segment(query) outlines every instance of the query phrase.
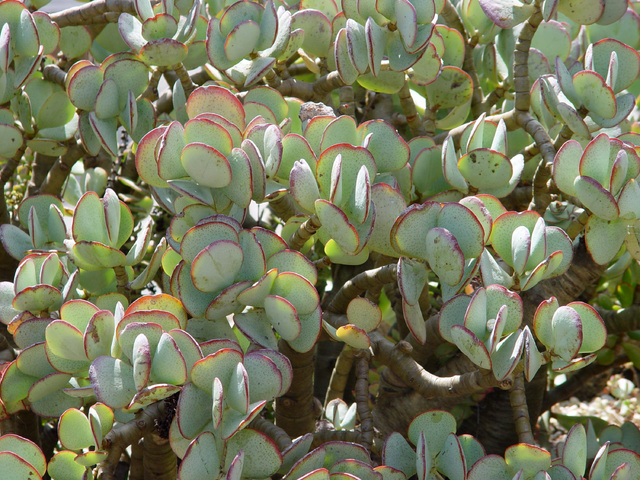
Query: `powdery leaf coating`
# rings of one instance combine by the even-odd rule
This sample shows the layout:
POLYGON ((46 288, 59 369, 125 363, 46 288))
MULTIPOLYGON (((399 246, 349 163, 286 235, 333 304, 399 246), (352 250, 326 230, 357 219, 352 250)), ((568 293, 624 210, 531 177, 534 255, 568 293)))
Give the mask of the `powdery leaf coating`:
POLYGON ((504 29, 510 29, 526 20, 534 12, 534 6, 517 0, 479 0, 479 3, 485 13, 495 24, 504 29))
POLYGON ((218 477, 220 468, 220 460, 217 451, 216 440, 212 432, 203 432, 192 442, 187 450, 178 470, 178 480, 212 480, 218 477))
POLYGON ((521 443, 507 448, 504 456, 507 464, 512 471, 524 470, 523 474, 524 478, 531 477, 540 470, 547 470, 551 465, 551 456, 549 452, 539 447, 532 445, 521 443))
POLYGON ((420 434, 424 432, 428 450, 434 456, 441 451, 449 434, 456 432, 456 421, 452 414, 443 410, 430 410, 419 415, 410 423, 408 430, 408 438, 412 443, 417 444, 420 434))

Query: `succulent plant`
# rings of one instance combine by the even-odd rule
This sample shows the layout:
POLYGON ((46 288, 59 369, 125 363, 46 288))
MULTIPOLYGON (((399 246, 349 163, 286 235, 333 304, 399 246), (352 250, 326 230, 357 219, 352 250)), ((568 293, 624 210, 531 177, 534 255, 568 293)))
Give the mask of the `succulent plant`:
POLYGON ((639 211, 640 137, 638 123, 640 20, 637 5, 623 0, 378 0, 374 2, 351 0, 186 0, 90 2, 75 9, 44 14, 45 0, 0 0, 0 275, 0 320, 9 342, 0 342, 0 471, 13 478, 112 479, 124 451, 130 447, 129 475, 187 480, 290 479, 573 480, 640 479, 640 432, 631 423, 617 427, 581 418, 563 419, 570 430, 563 445, 550 445, 532 434, 547 388, 549 404, 562 400, 597 372, 628 361, 640 366, 636 286, 640 283, 639 211), (494 417, 495 403, 512 407, 494 417), (53 426, 60 442, 46 444, 53 426))

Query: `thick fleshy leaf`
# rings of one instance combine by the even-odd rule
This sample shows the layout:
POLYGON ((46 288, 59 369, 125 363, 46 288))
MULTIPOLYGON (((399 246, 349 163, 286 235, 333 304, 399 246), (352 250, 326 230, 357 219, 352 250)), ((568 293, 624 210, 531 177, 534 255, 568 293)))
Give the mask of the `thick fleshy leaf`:
POLYGON ((442 281, 450 285, 456 285, 461 279, 464 271, 465 263, 464 256, 455 237, 447 229, 438 227, 430 229, 427 233, 426 239, 427 249, 427 259, 431 268, 438 276, 442 281))
POLYGON ((220 473, 220 461, 217 446, 217 442, 212 432, 203 432, 190 444, 180 465, 177 478, 180 480, 212 480, 217 479, 220 473))
POLYGON ((616 113, 616 103, 614 93, 601 76, 595 72, 585 70, 575 74, 573 78, 573 85, 576 92, 580 99, 587 109, 605 118, 612 118, 616 113))
POLYGON ((352 324, 348 324, 337 328, 336 335, 349 346, 358 349, 368 349, 370 346, 370 341, 366 331, 352 324))
POLYGON ((600 218, 592 214, 588 219, 585 231, 585 237, 588 251, 596 263, 603 265, 607 264, 613 259, 620 249, 627 233, 627 222, 623 219, 619 219, 612 221, 608 221, 600 218))
POLYGON ((97 397, 102 402, 112 408, 122 408, 128 405, 136 392, 136 388, 133 377, 133 368, 121 360, 111 357, 103 356, 95 359, 89 370, 89 375, 97 397))
POLYGON ((471 185, 479 189, 492 188, 500 187, 508 183, 513 173, 512 167, 508 157, 496 151, 483 148, 478 148, 462 156, 458 162, 458 168, 460 172, 471 185))
POLYGON ((573 359, 579 351, 582 344, 583 334, 579 315, 573 308, 566 306, 561 306, 554 312, 551 324, 554 337, 554 342, 551 346, 554 353, 567 362, 573 359))
POLYGON ((419 415, 410 423, 408 430, 408 438, 412 443, 417 444, 420 433, 424 432, 426 443, 430 452, 440 452, 445 444, 446 440, 450 433, 455 433, 456 427, 456 422, 454 417, 448 412, 441 410, 430 410, 419 415))
POLYGON ((512 471, 517 471, 523 468, 523 478, 531 477, 540 470, 547 470, 551 465, 551 456, 549 452, 539 447, 532 445, 521 443, 507 448, 504 456, 507 464, 512 471))
POLYGON ((510 29, 528 19, 532 14, 534 9, 533 5, 521 2, 520 0, 500 0, 496 1, 488 0, 479 0, 479 3, 487 17, 492 20, 495 24, 504 29, 510 29))
POLYGON ((18 455, 9 451, 2 451, 0 454, 0 468, 2 469, 3 475, 6 475, 10 478, 19 478, 27 480, 41 480, 42 477, 29 462, 22 458, 18 455))
POLYGON ((218 240, 210 244, 201 251, 194 259, 191 268, 191 275, 195 287, 204 292, 215 292, 227 287, 232 284, 234 279, 242 264, 243 258, 243 253, 241 248, 237 243, 227 240, 218 240))
POLYGON ((466 356, 474 363, 482 368, 491 369, 491 360, 488 352, 483 342, 479 340, 477 336, 469 329, 461 325, 454 325, 451 330, 451 335, 455 343, 466 356))

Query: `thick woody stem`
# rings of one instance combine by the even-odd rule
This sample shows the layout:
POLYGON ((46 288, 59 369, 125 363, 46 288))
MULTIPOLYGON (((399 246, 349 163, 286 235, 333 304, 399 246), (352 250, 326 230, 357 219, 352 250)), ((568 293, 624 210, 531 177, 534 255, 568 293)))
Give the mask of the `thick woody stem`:
POLYGON ((346 85, 342 80, 337 71, 333 71, 315 81, 313 85, 314 101, 323 101, 328 94, 337 89, 346 85))
POLYGON ((51 14, 51 18, 60 28, 77 25, 85 25, 89 23, 96 23, 90 21, 95 17, 103 15, 108 12, 113 12, 118 14, 124 12, 136 15, 135 5, 132 0, 95 0, 91 2, 77 7, 64 10, 63 11, 51 14))
POLYGON ((431 108, 428 104, 425 109, 423 121, 423 127, 427 136, 431 137, 435 137, 436 126, 435 121, 436 123, 436 111, 431 108))
POLYGON ((148 86, 142 94, 140 98, 146 98, 152 101, 157 100, 159 95, 158 89, 158 85, 163 73, 164 68, 158 67, 153 69, 148 86))
POLYGON ((135 419, 121 425, 114 427, 104 438, 102 444, 102 449, 108 451, 108 456, 100 465, 99 479, 104 480, 115 480, 115 469, 122 453, 127 446, 135 444, 146 435, 154 430, 155 426, 155 421, 161 418, 165 415, 165 402, 161 401, 155 403, 140 411, 136 415, 135 419))
POLYGON ((409 83, 406 81, 398 93, 400 104, 404 114, 412 136, 413 137, 426 135, 426 131, 423 125, 419 114, 410 93, 409 83))
POLYGON ((517 117, 524 130, 532 136, 542 156, 542 158, 535 173, 533 183, 533 196, 528 210, 534 210, 542 215, 545 211, 551 201, 551 195, 547 184, 551 175, 551 169, 556 151, 550 138, 547 132, 541 124, 529 112, 518 112, 517 117))
POLYGON ((69 175, 74 164, 86 153, 83 148, 79 143, 69 145, 67 152, 57 159, 39 188, 39 193, 48 193, 53 195, 60 196, 64 185, 69 175))
POLYGON ((365 449, 370 450, 373 442, 373 419, 369 403, 369 353, 364 351, 359 351, 357 354, 355 373, 356 371, 355 394, 355 399, 358 416, 360 420, 360 442, 365 449))
MULTIPOLYGON (((26 149, 26 144, 23 144, 17 151, 14 156, 8 159, 0 171, 0 192, 3 192, 6 184, 14 174, 26 149)), ((3 193, 0 197, 0 223, 10 223, 9 212, 6 203, 5 195, 3 193)))
POLYGON ((144 438, 143 449, 143 463, 145 478, 151 478, 155 480, 175 480, 177 471, 177 458, 171 447, 169 440, 161 438, 156 432, 152 431, 147 433, 144 438))
POLYGON ((395 345, 376 331, 372 331, 369 335, 376 360, 388 366, 403 382, 426 398, 434 398, 439 396, 448 397, 474 393, 497 387, 503 389, 511 388, 511 380, 498 381, 490 370, 478 369, 472 372, 448 377, 439 377, 427 371, 414 361, 408 352, 412 347, 406 342, 402 341, 395 345))
POLYGON ((524 375, 522 370, 514 376, 513 386, 510 392, 510 403, 513 411, 513 415, 516 431, 520 443, 534 444, 534 439, 531 428, 529 412, 527 405, 524 383, 524 375))
POLYGON ((289 435, 294 438, 307 433, 314 431, 316 415, 316 411, 314 407, 313 386, 313 375, 315 363, 313 349, 305 353, 296 352, 282 339, 279 344, 279 351, 287 356, 291 364, 293 372, 292 384, 287 393, 276 399, 276 410, 275 417, 277 426, 281 428, 289 435))
POLYGON ((290 217, 296 214, 296 210, 291 196, 292 195, 286 194, 280 196, 274 200, 270 201, 269 205, 275 214, 279 217, 286 222, 290 217))
POLYGON ((392 283, 397 280, 397 267, 396 263, 363 272, 357 275, 345 283, 335 296, 326 310, 335 313, 340 313, 345 312, 350 301, 360 295, 367 290, 375 287, 381 284, 392 283))
POLYGON ((303 223, 299 227, 291 237, 288 242, 290 250, 300 250, 304 245, 316 232, 322 226, 316 214, 313 215, 303 223))
POLYGON ((330 267, 332 263, 329 257, 325 256, 313 262, 317 270, 322 270, 322 269, 330 267))
POLYGON ((352 368, 355 358, 355 354, 352 348, 345 344, 335 363, 331 376, 329 386, 326 393, 324 404, 324 408, 326 409, 329 402, 334 399, 343 397, 348 380, 349 374, 352 368))

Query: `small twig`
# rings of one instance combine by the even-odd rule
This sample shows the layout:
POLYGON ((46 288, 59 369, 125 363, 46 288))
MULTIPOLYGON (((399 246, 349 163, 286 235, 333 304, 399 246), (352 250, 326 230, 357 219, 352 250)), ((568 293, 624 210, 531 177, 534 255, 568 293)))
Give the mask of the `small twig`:
POLYGON ((193 82, 188 72, 182 63, 180 63, 173 66, 169 68, 174 71, 178 77, 180 81, 186 97, 187 99, 195 89, 197 85, 193 82))
POLYGON ((542 12, 540 6, 542 0, 536 0, 534 5, 536 9, 523 26, 515 45, 513 70, 515 97, 515 110, 518 112, 528 112, 530 107, 530 84, 528 64, 529 54, 533 37, 543 18, 542 12))
POLYGON ((333 264, 328 256, 325 256, 313 262, 315 267, 318 271, 329 267, 333 264))
POLYGON ((44 67, 42 70, 43 78, 56 84, 60 86, 64 87, 65 85, 66 72, 56 65, 54 64, 44 65, 44 67))
POLYGON ((524 383, 524 377, 523 370, 514 375, 513 386, 510 391, 510 403, 513 411, 513 415, 516 431, 518 435, 518 441, 521 443, 534 444, 535 441, 532 433, 529 412, 527 405, 524 383))
POLYGON ((355 358, 355 354, 352 348, 345 344, 337 359, 332 372, 324 403, 324 408, 326 409, 329 402, 334 399, 343 397, 348 380, 349 374, 353 366, 355 358))
POLYGON ((427 135, 423 124, 412 97, 410 91, 409 83, 406 80, 405 83, 398 93, 400 104, 410 130, 412 137, 427 135))
POLYGON ((117 291, 128 299, 130 299, 131 291, 129 285, 129 281, 125 266, 121 265, 113 267, 113 269, 116 276, 117 291))
POLYGON ((369 364, 370 356, 367 351, 358 351, 355 363, 356 382, 355 383, 355 399, 357 412, 360 420, 360 442, 365 449, 370 450, 373 442, 373 430, 374 424, 369 402, 369 364))
POLYGON ((293 250, 300 250, 305 244, 316 232, 322 226, 316 214, 312 214, 305 222, 301 224, 291 237, 288 239, 289 248, 293 250))
POLYGON ((423 127, 427 136, 431 137, 435 137, 436 125, 436 114, 437 112, 428 105, 427 105, 425 109, 423 120, 423 127))
POLYGON ((350 116, 355 119, 355 104, 354 91, 352 85, 345 85, 339 89, 339 100, 340 104, 338 108, 338 112, 342 115, 346 115, 350 116))
POLYGON ((337 313, 341 313, 345 311, 350 301, 369 289, 376 287, 378 285, 395 282, 397 279, 397 265, 394 263, 360 273, 345 283, 332 300, 327 309, 330 312, 337 313))

